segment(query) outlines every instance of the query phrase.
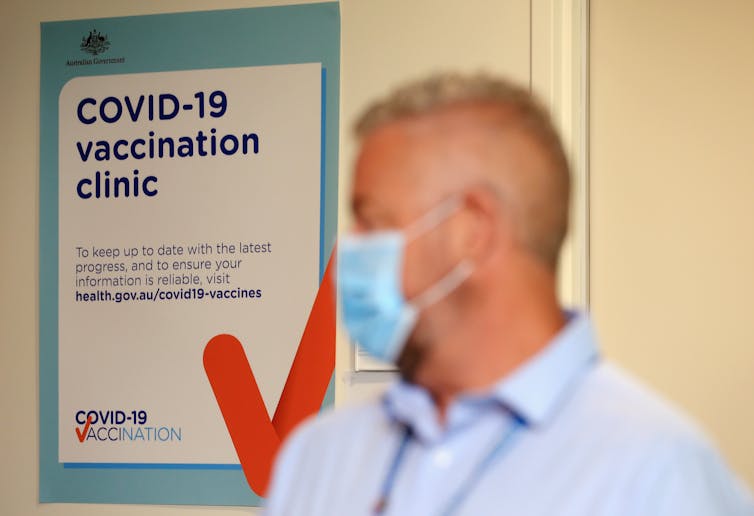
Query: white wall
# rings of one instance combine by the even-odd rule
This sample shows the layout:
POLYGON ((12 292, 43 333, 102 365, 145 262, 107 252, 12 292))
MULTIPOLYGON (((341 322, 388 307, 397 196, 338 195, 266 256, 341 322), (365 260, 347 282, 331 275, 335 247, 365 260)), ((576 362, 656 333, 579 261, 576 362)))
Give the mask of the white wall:
POLYGON ((705 1, 591 0, 591 302, 605 351, 698 417, 721 446, 730 463, 754 486, 754 325, 752 295, 754 287, 754 2, 746 0, 705 1))

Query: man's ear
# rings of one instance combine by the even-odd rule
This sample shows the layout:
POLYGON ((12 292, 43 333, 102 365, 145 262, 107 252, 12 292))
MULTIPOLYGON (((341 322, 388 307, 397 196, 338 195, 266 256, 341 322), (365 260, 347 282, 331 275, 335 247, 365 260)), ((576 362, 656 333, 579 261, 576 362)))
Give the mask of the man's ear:
POLYGON ((509 233, 503 214, 502 205, 499 196, 491 187, 481 186, 468 189, 465 194, 463 209, 460 215, 458 232, 459 236, 459 255, 475 264, 480 265, 493 258, 508 238, 505 234, 509 233))

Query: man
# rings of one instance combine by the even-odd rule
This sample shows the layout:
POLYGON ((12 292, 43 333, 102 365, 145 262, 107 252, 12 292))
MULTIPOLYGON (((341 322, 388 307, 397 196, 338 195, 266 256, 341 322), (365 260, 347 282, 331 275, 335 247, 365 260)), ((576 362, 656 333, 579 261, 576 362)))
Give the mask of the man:
POLYGON ((527 91, 505 81, 483 76, 438 75, 402 88, 368 110, 356 127, 361 145, 355 169, 351 204, 356 223, 354 233, 341 239, 338 251, 338 284, 344 322, 353 339, 378 358, 395 361, 403 378, 374 403, 330 413, 301 426, 287 443, 276 465, 267 515, 642 515, 754 515, 751 500, 701 434, 679 413, 611 364, 599 359, 590 322, 584 314, 563 313, 556 298, 557 259, 568 225, 569 169, 562 145, 547 115, 527 91))

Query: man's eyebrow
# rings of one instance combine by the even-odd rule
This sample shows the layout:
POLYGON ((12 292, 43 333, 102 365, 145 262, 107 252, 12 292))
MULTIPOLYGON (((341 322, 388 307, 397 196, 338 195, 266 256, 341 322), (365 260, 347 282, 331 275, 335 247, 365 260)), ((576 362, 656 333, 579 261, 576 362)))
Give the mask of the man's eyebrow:
POLYGON ((364 198, 360 196, 356 195, 352 199, 350 204, 351 214, 355 215, 361 212, 364 208, 366 202, 364 198))
POLYGON ((363 217, 372 218, 376 217, 380 218, 384 217, 383 209, 381 208, 379 203, 375 202, 369 195, 363 195, 355 194, 352 199, 351 204, 351 212, 354 217, 363 217))
POLYGON ((382 205, 367 196, 363 196, 355 195, 351 202, 351 212, 353 219, 366 228, 374 228, 383 227, 391 225, 392 218, 382 205))

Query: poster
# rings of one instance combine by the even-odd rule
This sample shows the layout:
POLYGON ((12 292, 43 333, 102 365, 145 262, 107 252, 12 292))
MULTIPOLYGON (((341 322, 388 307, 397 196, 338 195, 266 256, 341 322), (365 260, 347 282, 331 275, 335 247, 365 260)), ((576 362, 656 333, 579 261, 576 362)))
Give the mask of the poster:
MULTIPOLYGON (((322 279, 336 233, 337 191, 337 119, 339 24, 337 3, 47 23, 42 25, 40 197, 40 501, 233 505, 259 505, 261 492, 251 491, 203 365, 204 346, 219 334, 231 335, 243 346, 267 413, 275 413, 322 279)), ((322 404, 331 403, 332 393, 324 384, 322 404)))

